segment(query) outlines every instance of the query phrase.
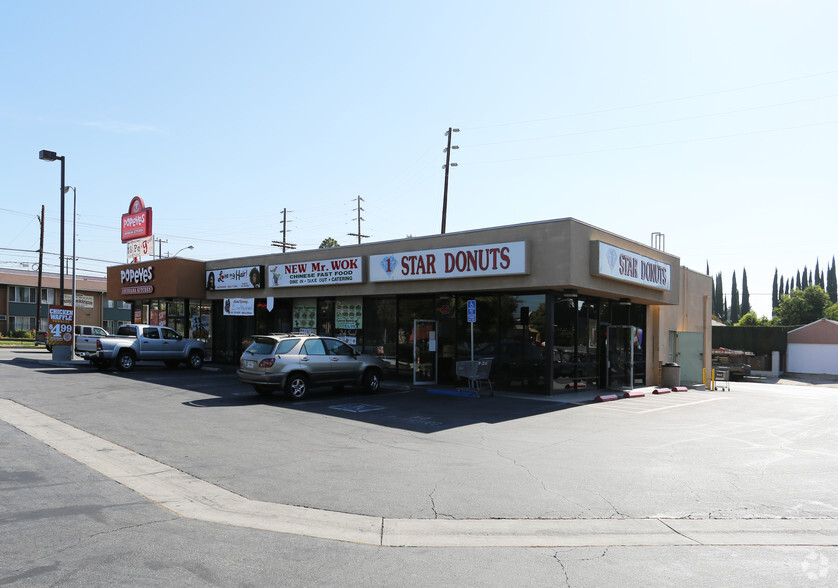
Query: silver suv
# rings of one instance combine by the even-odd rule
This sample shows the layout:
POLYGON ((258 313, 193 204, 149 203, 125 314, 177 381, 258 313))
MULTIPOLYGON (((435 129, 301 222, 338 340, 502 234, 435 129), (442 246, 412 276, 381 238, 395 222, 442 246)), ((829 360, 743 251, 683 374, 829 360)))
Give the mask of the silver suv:
POLYGON ((293 399, 303 399, 313 386, 326 385, 338 386, 349 385, 361 385, 366 392, 378 392, 385 364, 374 356, 359 353, 345 343, 335 338, 293 334, 253 335, 253 341, 240 357, 239 380, 252 385, 259 394, 270 394, 276 391, 283 391, 293 399))

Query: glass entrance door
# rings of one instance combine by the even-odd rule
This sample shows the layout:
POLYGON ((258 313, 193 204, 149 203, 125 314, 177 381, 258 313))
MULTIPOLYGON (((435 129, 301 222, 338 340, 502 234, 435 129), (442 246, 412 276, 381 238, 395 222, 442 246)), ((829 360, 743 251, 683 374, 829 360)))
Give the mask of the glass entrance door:
POLYGON ((413 383, 417 385, 437 385, 437 321, 429 320, 415 319, 413 330, 413 383))
POLYGON ((634 360, 633 356, 636 327, 626 326, 609 326, 607 341, 607 389, 623 390, 633 388, 634 379, 633 374, 634 360))

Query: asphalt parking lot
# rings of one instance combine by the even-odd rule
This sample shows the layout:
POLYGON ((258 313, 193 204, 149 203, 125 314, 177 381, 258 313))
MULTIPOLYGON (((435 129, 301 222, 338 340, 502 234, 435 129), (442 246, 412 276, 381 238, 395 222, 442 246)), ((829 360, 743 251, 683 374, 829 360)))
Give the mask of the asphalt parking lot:
MULTIPOLYGON (((264 508, 268 505, 284 505, 395 522, 450 524, 466 521, 589 521, 585 526, 642 524, 655 520, 679 530, 678 525, 721 525, 711 539, 694 541, 693 545, 728 545, 737 526, 779 524, 822 525, 817 549, 788 540, 786 570, 790 586, 810 553, 836 560, 838 539, 830 530, 838 517, 835 460, 838 455, 838 391, 833 382, 732 383, 730 391, 694 391, 592 404, 579 397, 540 399, 501 395, 476 399, 434 395, 399 387, 374 395, 327 390, 302 403, 258 396, 227 371, 143 368, 129 374, 99 372, 84 366, 51 366, 6 350, 0 352, 0 397, 77 429, 264 508)), ((743 543, 763 548, 742 585, 757 585, 778 555, 751 533, 743 543)), ((31 446, 33 441, 0 419, 0 438, 31 446)), ((17 474, 23 488, 28 472, 22 459, 17 474)), ((26 525, 26 516, 16 516, 16 526, 26 525)), ((26 513, 25 498, 17 508, 26 513)))

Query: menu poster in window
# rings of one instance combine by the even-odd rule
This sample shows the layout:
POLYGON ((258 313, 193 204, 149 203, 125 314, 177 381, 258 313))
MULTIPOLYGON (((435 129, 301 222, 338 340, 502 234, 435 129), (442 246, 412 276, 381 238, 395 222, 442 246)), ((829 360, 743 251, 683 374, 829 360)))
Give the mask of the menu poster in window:
POLYGON ((337 329, 360 329, 363 327, 362 316, 362 299, 358 297, 356 298, 338 299, 335 303, 335 325, 337 329))
POLYGON ((296 302, 293 307, 292 325, 293 331, 299 331, 316 330, 317 310, 316 302, 312 301, 296 302))

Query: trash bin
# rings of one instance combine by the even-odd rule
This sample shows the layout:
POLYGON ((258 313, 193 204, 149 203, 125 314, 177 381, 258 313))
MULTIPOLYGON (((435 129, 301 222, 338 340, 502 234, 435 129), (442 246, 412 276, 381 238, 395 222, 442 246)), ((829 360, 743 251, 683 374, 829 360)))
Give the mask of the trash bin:
POLYGON ((680 364, 668 362, 662 364, 662 372, 661 383, 662 387, 671 389, 680 386, 680 364))

